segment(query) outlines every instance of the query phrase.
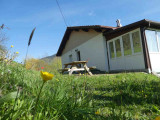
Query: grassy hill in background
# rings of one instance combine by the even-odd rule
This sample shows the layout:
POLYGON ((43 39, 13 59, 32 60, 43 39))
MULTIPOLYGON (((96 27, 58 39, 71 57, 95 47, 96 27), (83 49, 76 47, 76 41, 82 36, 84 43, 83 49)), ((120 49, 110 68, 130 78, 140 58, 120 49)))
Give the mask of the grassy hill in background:
POLYGON ((42 60, 48 63, 51 63, 54 58, 56 58, 56 54, 49 56, 39 59, 42 60))
POLYGON ((62 68, 61 59, 60 57, 56 57, 56 55, 52 55, 52 56, 45 57, 40 59, 30 58, 26 60, 26 68, 30 70, 38 70, 38 71, 43 69, 43 70, 52 72, 52 71, 61 69, 62 68))

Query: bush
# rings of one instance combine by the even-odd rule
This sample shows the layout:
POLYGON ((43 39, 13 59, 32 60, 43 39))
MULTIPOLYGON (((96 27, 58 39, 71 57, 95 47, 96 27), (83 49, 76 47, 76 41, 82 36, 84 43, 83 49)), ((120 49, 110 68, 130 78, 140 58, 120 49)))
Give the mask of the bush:
POLYGON ((45 67, 49 65, 42 60, 37 59, 33 58, 29 58, 31 59, 27 59, 26 62, 26 69, 35 70, 41 70, 43 66, 44 67, 45 65, 45 67))
POLYGON ((51 59, 49 63, 48 60, 44 59, 46 60, 40 59, 30 58, 26 60, 26 69, 35 70, 39 70, 37 71, 42 70, 53 72, 58 71, 56 70, 61 69, 62 65, 61 64, 61 58, 57 57, 56 57, 52 59, 51 59))

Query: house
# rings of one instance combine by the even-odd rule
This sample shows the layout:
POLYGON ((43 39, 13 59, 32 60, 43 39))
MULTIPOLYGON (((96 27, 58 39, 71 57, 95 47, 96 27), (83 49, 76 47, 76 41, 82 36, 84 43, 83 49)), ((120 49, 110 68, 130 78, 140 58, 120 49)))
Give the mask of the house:
POLYGON ((74 61, 87 60, 89 67, 94 66, 98 69, 102 71, 110 72, 123 71, 135 71, 156 72, 160 72, 160 22, 156 22, 149 20, 144 19, 140 21, 121 27, 115 27, 95 25, 91 26, 83 26, 67 27, 66 31, 63 38, 57 53, 57 56, 61 56, 62 64, 74 61))

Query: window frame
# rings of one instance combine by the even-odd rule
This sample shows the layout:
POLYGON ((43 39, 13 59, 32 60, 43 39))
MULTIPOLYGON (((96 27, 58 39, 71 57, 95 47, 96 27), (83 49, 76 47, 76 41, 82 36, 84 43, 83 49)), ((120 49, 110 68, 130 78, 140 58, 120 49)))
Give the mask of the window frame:
POLYGON ((110 51, 110 50, 109 46, 110 42, 113 42, 114 54, 115 57, 113 58, 111 58, 110 52, 109 53, 109 57, 110 59, 115 59, 120 58, 124 56, 123 51, 122 38, 121 37, 117 37, 108 41, 107 42, 108 47, 108 51, 110 51), (120 41, 121 55, 120 57, 117 57, 116 48, 115 42, 118 38, 120 41))
POLYGON ((107 42, 108 48, 108 52, 110 50, 109 47, 109 43, 112 42, 113 42, 114 46, 114 51, 115 57, 113 58, 110 57, 110 51, 109 54, 109 58, 113 60, 114 59, 119 59, 123 57, 127 57, 141 54, 143 53, 142 38, 140 30, 140 28, 138 28, 136 29, 121 35, 112 39, 108 41, 107 42), (131 51, 132 53, 129 55, 124 55, 124 47, 122 37, 123 36, 127 34, 129 34, 130 39, 131 51), (140 39, 141 52, 138 52, 134 53, 134 48, 133 44, 132 33, 138 32, 136 31, 138 31, 140 39), (121 56, 119 57, 117 57, 115 42, 118 38, 120 41, 121 52, 121 56))
POLYGON ((160 53, 160 42, 157 32, 160 32, 160 30, 158 31, 157 29, 156 33, 156 37, 158 45, 158 50, 159 52, 157 53, 160 53))
MULTIPOLYGON (((156 34, 156 42, 157 42, 158 52, 151 52, 149 51, 149 53, 151 53, 152 54, 153 53, 154 54, 160 53, 160 41, 158 37, 158 35, 157 32, 160 32, 160 30, 157 29, 153 29, 153 28, 148 28, 144 30, 150 30, 150 31, 155 31, 156 34)), ((145 34, 145 37, 146 37, 146 34, 145 34)), ((147 43, 147 46, 148 46, 148 43, 147 43)), ((146 38, 147 39, 147 38, 146 38)), ((147 41, 147 40, 146 41, 147 41)))
POLYGON ((122 35, 121 36, 121 37, 126 35, 129 34, 130 43, 131 53, 132 54, 126 55, 124 53, 125 50, 124 49, 123 38, 122 40, 123 48, 123 52, 124 56, 131 56, 133 53, 132 43, 131 40, 132 42, 131 38, 130 33, 129 31, 128 33, 126 33, 122 35))
POLYGON ((133 49, 133 55, 137 55, 138 54, 143 53, 142 38, 141 35, 140 30, 136 29, 136 30, 129 32, 131 33, 131 37, 133 49), (133 43, 132 34, 136 32, 140 33, 139 34, 140 40, 141 52, 136 52, 135 54, 134 49, 133 43))
POLYGON ((115 57, 117 58, 121 58, 123 56, 122 51, 122 43, 120 37, 114 40, 115 46, 115 57), (119 40, 120 44, 121 56, 117 57, 116 45, 116 41, 119 40))
POLYGON ((113 40, 111 41, 109 41, 108 44, 109 58, 112 59, 116 59, 115 50, 115 44, 113 40), (114 54, 114 58, 111 57, 110 44, 110 43, 114 43, 112 44, 113 46, 114 54))

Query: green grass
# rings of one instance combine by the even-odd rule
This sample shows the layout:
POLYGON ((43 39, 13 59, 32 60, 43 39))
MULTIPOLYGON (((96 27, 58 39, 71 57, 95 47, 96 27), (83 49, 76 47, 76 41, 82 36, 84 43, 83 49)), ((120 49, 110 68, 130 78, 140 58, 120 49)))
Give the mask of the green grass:
POLYGON ((90 83, 94 89, 94 93, 93 98, 94 98, 96 102, 96 106, 99 106, 104 116, 109 116, 109 118, 114 119, 118 118, 125 119, 152 119, 156 117, 156 116, 160 114, 159 108, 160 102, 160 95, 159 91, 160 87, 160 80, 156 77, 152 75, 149 75, 141 73, 125 73, 121 74, 117 74, 108 76, 103 76, 97 77, 92 80, 88 80, 88 83, 90 83))
MULTIPOLYGON (((55 71, 54 72, 54 78, 46 83, 45 84, 40 97, 37 108, 35 116, 35 120, 49 120, 97 120, 120 120, 138 120, 155 119, 160 113, 160 79, 152 75, 141 73, 125 73, 109 75, 89 76, 84 75, 80 76, 74 76, 62 75, 55 71), (99 114, 94 114, 97 112, 99 114)), ((11 65, 7 65, 3 63, 0 66, 0 119, 9 119, 18 120, 16 119, 25 120, 32 120, 35 109, 35 104, 38 93, 43 82, 40 76, 40 73, 36 71, 26 70, 22 66, 15 63, 11 65), (17 95, 17 88, 20 88, 20 93, 21 94, 17 95), (8 72, 9 69, 12 72, 8 72)))

